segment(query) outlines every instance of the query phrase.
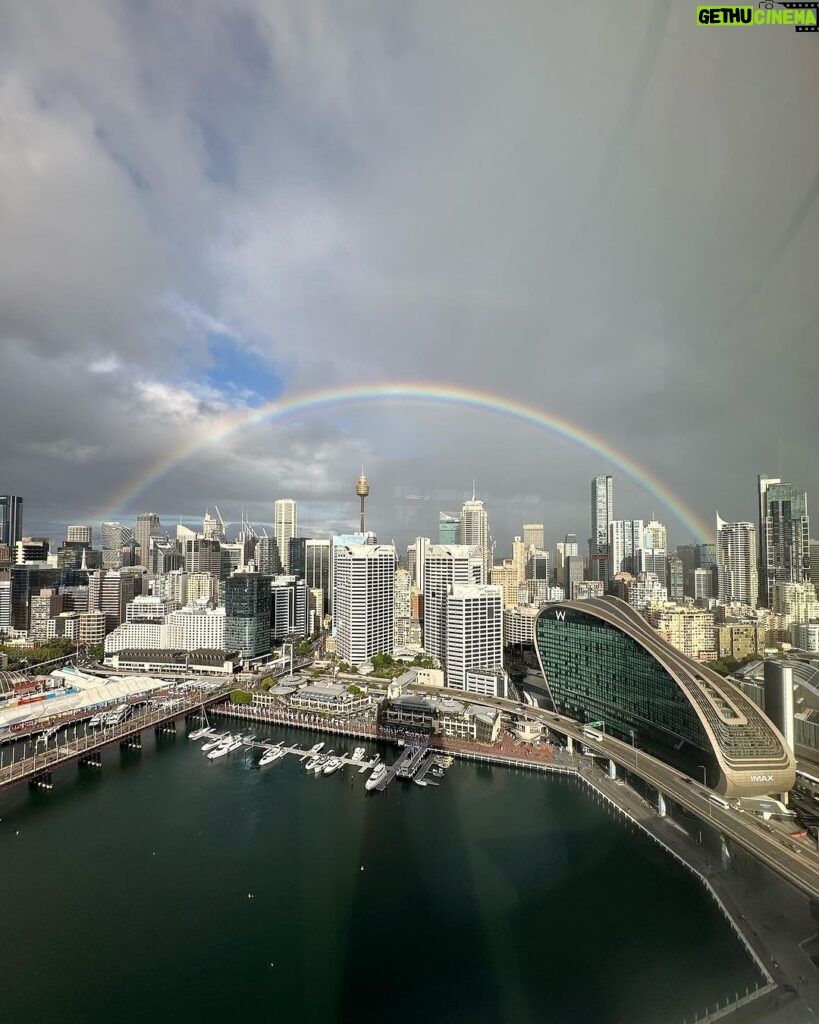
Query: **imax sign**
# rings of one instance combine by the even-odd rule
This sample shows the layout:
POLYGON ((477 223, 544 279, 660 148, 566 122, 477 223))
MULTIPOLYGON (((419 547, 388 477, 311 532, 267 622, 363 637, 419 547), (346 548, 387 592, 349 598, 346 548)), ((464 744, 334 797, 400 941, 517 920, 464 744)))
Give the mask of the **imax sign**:
POLYGON ((771 775, 753 774, 749 776, 751 782, 773 782, 773 776, 771 775))

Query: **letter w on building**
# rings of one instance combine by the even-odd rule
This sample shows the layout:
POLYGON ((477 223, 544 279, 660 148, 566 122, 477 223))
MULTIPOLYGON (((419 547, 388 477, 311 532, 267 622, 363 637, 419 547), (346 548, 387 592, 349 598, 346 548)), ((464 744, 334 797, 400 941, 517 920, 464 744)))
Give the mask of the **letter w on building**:
POLYGON ((564 621, 566 613, 565 610, 555 610, 555 617, 557 620, 564 621))

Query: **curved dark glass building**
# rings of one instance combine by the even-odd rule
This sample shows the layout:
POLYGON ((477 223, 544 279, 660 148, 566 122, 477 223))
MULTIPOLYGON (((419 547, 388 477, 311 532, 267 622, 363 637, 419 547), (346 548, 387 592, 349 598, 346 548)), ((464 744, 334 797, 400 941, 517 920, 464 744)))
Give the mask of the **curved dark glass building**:
POLYGON ((596 723, 608 734, 630 743, 696 779, 702 780, 704 768, 709 786, 727 797, 782 793, 794 786, 795 759, 775 725, 738 688, 698 662, 689 659, 663 640, 639 614, 615 597, 575 601, 565 601, 547 605, 537 617, 535 633, 537 657, 557 712, 583 722, 596 723))

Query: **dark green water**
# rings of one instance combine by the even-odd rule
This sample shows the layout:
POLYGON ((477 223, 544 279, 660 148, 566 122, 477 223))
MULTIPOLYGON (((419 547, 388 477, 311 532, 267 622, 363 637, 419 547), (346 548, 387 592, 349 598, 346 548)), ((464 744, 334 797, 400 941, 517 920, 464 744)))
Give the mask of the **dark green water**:
MULTIPOLYGON (((329 778, 308 777, 292 756, 260 771, 249 769, 242 751, 211 763, 182 734, 135 754, 109 753, 101 773, 67 771, 50 794, 18 791, 0 810, 0 911, 3 923, 2 1020, 12 1022, 261 1021, 512 1022, 674 1024, 756 981, 753 964, 699 884, 653 844, 606 811, 574 782, 508 770, 456 764, 437 790, 396 782, 383 794, 366 794, 362 776, 347 769, 329 778)), ((269 735, 310 746, 316 735, 274 728, 269 735)), ((354 746, 329 736, 327 746, 354 746)))

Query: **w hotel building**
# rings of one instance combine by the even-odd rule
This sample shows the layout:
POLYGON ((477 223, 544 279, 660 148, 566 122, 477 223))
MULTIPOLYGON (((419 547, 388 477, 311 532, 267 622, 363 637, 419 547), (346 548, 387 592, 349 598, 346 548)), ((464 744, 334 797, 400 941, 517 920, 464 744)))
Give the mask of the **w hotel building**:
POLYGON ((694 779, 701 780, 705 771, 708 786, 728 797, 781 793, 793 788, 795 773, 795 758, 775 725, 739 689, 702 664, 688 658, 662 639, 638 613, 614 597, 563 602, 548 605, 538 616, 535 633, 537 657, 557 712, 583 722, 596 723, 608 734, 633 745, 694 779))

